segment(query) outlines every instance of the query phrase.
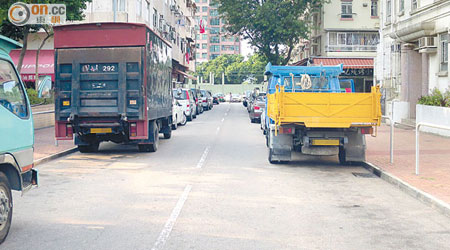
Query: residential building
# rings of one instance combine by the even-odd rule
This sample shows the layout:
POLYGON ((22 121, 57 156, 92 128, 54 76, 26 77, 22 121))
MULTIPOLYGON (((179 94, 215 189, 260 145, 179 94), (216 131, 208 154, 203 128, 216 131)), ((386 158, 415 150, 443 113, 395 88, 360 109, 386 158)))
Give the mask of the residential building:
POLYGON ((197 26, 196 41, 196 63, 206 62, 207 61, 215 58, 221 55, 228 54, 240 54, 241 52, 239 36, 230 36, 225 29, 225 25, 224 20, 219 17, 217 6, 210 0, 195 0, 197 8, 195 20, 197 26), (200 33, 199 25, 202 24, 205 28, 205 33, 200 33))
POLYGON ((397 99, 394 113, 403 115, 398 118, 415 119, 416 105, 420 96, 428 94, 434 88, 444 91, 450 87, 449 65, 448 60, 449 50, 448 46, 450 38, 450 1, 446 0, 381 0, 380 3, 383 16, 380 29, 381 35, 381 41, 378 47, 376 66, 376 79, 385 89, 387 100, 397 99))
MULTIPOLYGON (((94 0, 90 3, 87 3, 87 7, 84 13, 86 19, 74 23, 118 22, 140 23, 144 23, 162 37, 171 43, 172 47, 173 69, 172 73, 174 85, 183 83, 187 83, 187 79, 195 80, 189 73, 195 71, 195 23, 194 18, 196 6, 193 0, 163 0, 159 1, 141 0, 94 0)), ((39 32, 29 36, 28 42, 28 49, 32 52, 38 48, 45 36, 45 32, 39 32)), ((53 59, 53 38, 50 38, 43 48, 45 54, 53 59)), ((24 67, 35 67, 34 63, 31 65, 24 65, 24 67)), ((34 53, 29 53, 30 56, 34 58, 34 53)), ((40 60, 47 62, 48 60, 41 58, 40 60)), ((18 58, 18 52, 12 52, 17 54, 16 58, 18 58)), ((34 76, 30 75, 30 80, 34 76)), ((29 60, 31 63, 35 60, 29 60)), ((41 71, 41 64, 39 70, 41 71)), ((24 74, 25 77, 29 78, 24 74)))
MULTIPOLYGON (((319 11, 312 14, 312 24, 309 42, 303 42, 302 50, 297 53, 302 53, 301 57, 307 56, 294 65, 329 65, 344 64, 344 73, 342 77, 354 79, 355 85, 356 92, 369 92, 373 83, 373 72, 374 68, 373 63, 379 39, 379 2, 376 0, 333 0, 325 3, 319 11)), ((294 59, 299 59, 295 55, 294 59)))

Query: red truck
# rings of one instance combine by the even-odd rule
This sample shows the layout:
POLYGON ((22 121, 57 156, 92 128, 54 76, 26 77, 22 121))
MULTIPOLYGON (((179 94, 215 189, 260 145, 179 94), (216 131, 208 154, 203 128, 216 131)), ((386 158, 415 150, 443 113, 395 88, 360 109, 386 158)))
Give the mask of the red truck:
POLYGON ((57 140, 73 140, 81 152, 92 152, 97 150, 101 141, 111 141, 116 143, 137 144, 140 151, 157 151, 160 132, 167 139, 171 137, 172 112, 172 60, 170 44, 143 24, 121 23, 90 23, 86 24, 65 25, 54 27, 55 64, 55 131, 57 140))

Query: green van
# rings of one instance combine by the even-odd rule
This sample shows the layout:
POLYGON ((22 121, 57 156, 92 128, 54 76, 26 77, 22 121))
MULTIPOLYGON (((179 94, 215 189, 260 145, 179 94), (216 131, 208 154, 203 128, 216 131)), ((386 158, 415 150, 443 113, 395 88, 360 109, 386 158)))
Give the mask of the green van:
POLYGON ((9 54, 11 49, 20 48, 22 45, 6 37, 0 35, 0 243, 2 243, 8 234, 12 218, 12 199, 11 190, 15 190, 24 192, 30 189, 33 185, 37 185, 37 171, 33 169, 33 155, 34 131, 31 110, 28 98, 25 92, 24 86, 9 54))

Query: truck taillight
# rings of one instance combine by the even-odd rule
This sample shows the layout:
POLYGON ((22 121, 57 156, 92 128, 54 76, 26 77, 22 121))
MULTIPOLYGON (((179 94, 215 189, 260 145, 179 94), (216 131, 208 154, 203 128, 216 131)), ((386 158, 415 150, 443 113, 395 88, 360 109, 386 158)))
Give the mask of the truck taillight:
POLYGON ((258 106, 254 106, 254 110, 260 110, 260 107, 258 106))
POLYGON ((71 137, 73 134, 73 128, 71 124, 66 124, 66 135, 67 137, 71 137))
POLYGON ((373 127, 364 127, 366 128, 361 128, 361 134, 373 134, 373 127))
POLYGON ((132 137, 136 137, 137 135, 137 124, 135 123, 130 123, 130 136, 132 137))
POLYGON ((280 133, 278 134, 292 134, 293 129, 290 127, 291 128, 280 127, 278 132, 280 133))
POLYGON ((188 103, 187 105, 188 109, 190 106, 188 103))
POLYGON ((202 102, 206 103, 208 101, 206 100, 202 100, 202 102))

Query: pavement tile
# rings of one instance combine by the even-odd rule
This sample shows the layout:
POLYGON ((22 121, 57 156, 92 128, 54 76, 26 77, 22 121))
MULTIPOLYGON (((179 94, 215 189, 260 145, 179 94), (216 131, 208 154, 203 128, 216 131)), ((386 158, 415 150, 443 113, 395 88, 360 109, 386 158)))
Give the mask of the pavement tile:
POLYGON ((367 161, 377 166, 383 170, 399 178, 413 186, 440 199, 445 202, 450 204, 450 138, 427 133, 420 133, 420 175, 415 174, 415 129, 407 129, 395 128, 394 135, 394 163, 390 164, 390 127, 384 124, 378 128, 378 133, 377 137, 366 136, 367 146, 367 151, 366 155, 367 161))

